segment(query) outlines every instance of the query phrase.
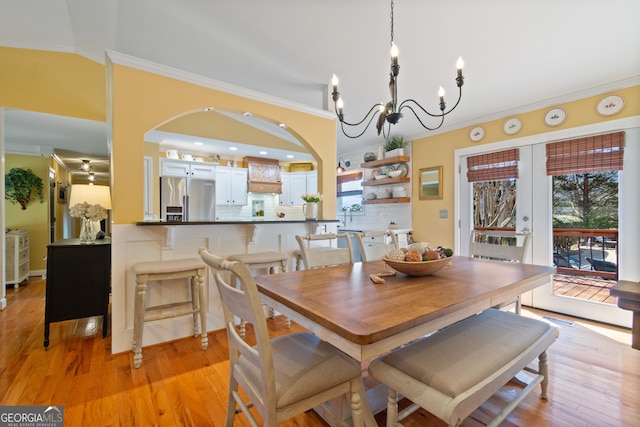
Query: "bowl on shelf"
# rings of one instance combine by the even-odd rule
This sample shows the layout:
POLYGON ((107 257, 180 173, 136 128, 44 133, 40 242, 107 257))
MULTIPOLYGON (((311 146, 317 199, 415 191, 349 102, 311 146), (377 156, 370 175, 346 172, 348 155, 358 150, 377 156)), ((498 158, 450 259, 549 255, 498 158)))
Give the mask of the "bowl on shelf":
POLYGON ((388 175, 392 178, 400 177, 403 172, 402 170, 395 170, 387 172, 388 175))
POLYGON ((391 260, 384 256, 381 258, 389 267, 401 273, 411 276, 424 276, 432 274, 451 264, 451 257, 436 260, 416 262, 401 261, 391 260))
POLYGON ((367 194, 366 192, 365 198, 368 200, 372 200, 376 199, 377 196, 376 195, 374 192, 368 192, 367 194))
POLYGON ((375 176, 376 181, 377 180, 384 179, 388 178, 388 175, 386 174, 379 174, 375 176))

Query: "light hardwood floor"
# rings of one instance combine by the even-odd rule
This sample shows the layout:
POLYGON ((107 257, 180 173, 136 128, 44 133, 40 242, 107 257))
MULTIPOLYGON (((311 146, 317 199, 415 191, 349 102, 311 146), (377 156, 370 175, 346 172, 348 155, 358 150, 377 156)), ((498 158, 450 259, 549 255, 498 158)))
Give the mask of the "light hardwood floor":
MULTIPOLYGON (((32 278, 28 284, 17 289, 7 289, 8 308, 0 312, 0 405, 63 405, 65 410, 65 426, 213 426, 224 426, 228 372, 226 337, 224 331, 210 332, 208 351, 201 351, 198 338, 188 338, 145 348, 142 368, 133 370, 133 355, 129 352, 111 356, 110 337, 101 338, 101 321, 98 317, 51 324, 50 351, 43 350, 44 282, 32 278)), ((509 426, 640 426, 640 351, 630 349, 630 331, 524 308, 526 316, 545 316, 568 321, 573 325, 560 323, 560 338, 549 349, 551 378, 548 401, 539 400, 537 390, 529 395, 502 425, 509 426)), ((463 426, 480 426, 485 424, 514 392, 514 386, 507 386, 464 421, 463 426)), ((443 422, 420 410, 405 421, 405 427, 444 426, 443 422)), ((311 410, 282 425, 312 427, 327 425, 311 410)), ((268 321, 273 335, 287 333, 284 317, 268 321)), ((379 425, 384 425, 384 412, 376 416, 379 425)), ((235 426, 248 426, 241 415, 235 426)), ((294 325, 291 330, 300 330, 300 326, 294 325)))

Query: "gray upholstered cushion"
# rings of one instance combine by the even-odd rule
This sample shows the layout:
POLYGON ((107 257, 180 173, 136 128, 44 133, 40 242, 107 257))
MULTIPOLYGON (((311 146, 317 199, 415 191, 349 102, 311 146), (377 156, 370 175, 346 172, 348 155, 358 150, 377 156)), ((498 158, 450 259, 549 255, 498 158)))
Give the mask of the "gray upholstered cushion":
MULTIPOLYGON (((361 369, 358 363, 332 346, 320 340, 312 334, 300 332, 288 334, 275 338, 271 342, 274 360, 277 401, 277 407, 281 408, 300 400, 347 381, 361 376, 361 369)), ((239 361, 241 367, 250 383, 258 384, 258 370, 251 366, 241 357, 239 361)))
POLYGON ((391 353, 381 359, 386 363, 450 397, 455 397, 479 383, 512 360, 552 327, 545 322, 490 308, 480 314, 464 320, 430 336, 391 353))

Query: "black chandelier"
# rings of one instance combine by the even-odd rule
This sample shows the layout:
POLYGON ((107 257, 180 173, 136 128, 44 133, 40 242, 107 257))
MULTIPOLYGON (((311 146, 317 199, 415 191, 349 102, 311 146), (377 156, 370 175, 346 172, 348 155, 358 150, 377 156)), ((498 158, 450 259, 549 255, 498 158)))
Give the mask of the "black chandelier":
POLYGON ((341 128, 344 135, 350 138, 358 138, 364 134, 374 119, 378 114, 378 119, 376 125, 379 136, 382 131, 384 137, 388 138, 391 125, 399 123, 403 117, 402 110, 407 109, 412 112, 422 126, 428 130, 436 130, 443 125, 445 116, 453 111, 458 105, 461 99, 464 80, 462 73, 463 63, 461 56, 457 62, 457 72, 456 83, 459 90, 459 96, 454 106, 447 111, 444 99, 444 90, 441 86, 438 93, 440 113, 435 114, 428 111, 413 99, 407 99, 398 104, 397 95, 397 78, 399 73, 398 54, 398 49, 393 40, 394 34, 394 1, 391 0, 391 66, 389 87, 391 96, 391 101, 385 104, 381 103, 374 104, 362 120, 356 123, 350 123, 344 120, 343 108, 344 104, 338 89, 338 77, 334 74, 332 79, 333 99, 337 116, 341 124, 341 128), (427 127, 417 112, 417 108, 428 116, 441 119, 435 127, 427 127), (359 127, 366 121, 363 131, 356 135, 349 135, 345 129, 345 125, 352 127, 359 127), (385 130, 385 122, 389 123, 385 130))

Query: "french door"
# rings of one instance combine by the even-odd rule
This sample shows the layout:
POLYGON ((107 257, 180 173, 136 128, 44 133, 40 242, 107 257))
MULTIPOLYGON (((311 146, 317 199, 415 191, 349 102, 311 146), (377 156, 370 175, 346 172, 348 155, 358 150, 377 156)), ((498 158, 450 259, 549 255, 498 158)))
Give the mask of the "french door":
MULTIPOLYGON (((457 179, 458 195, 456 209, 459 227, 456 233, 456 246, 460 255, 468 255, 470 232, 473 228, 473 197, 472 184, 466 180, 466 160, 468 156, 484 152, 498 151, 510 148, 518 148, 521 156, 518 165, 519 176, 516 182, 516 231, 532 231, 531 245, 526 255, 525 262, 543 265, 553 265, 552 180, 546 173, 546 142, 551 140, 547 138, 543 141, 536 141, 534 137, 526 141, 521 140, 510 146, 504 143, 499 143, 455 152, 459 172, 457 179)), ((633 254, 637 254, 640 247, 640 198, 637 186, 640 181, 640 128, 636 127, 626 130, 626 143, 624 161, 624 169, 619 172, 619 279, 638 281, 640 277, 640 265, 633 254)), ((614 305, 568 297, 555 294, 553 290, 553 280, 522 297, 523 304, 538 308, 613 324, 630 327, 632 320, 631 312, 621 309, 614 305)))

